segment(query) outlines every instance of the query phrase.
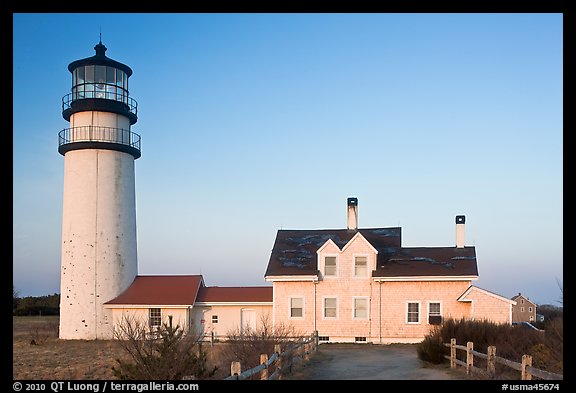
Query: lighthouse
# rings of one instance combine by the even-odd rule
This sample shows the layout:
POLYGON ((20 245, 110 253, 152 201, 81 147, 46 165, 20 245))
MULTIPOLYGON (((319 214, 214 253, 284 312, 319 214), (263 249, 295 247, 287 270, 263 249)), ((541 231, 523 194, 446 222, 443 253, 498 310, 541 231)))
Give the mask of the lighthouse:
POLYGON ((113 337, 112 321, 110 311, 104 308, 103 304, 119 295, 133 282, 137 274, 137 245, 135 191, 135 160, 141 156, 140 136, 132 131, 131 127, 137 122, 137 103, 129 94, 129 79, 132 74, 131 68, 106 56, 106 48, 101 41, 94 47, 95 56, 74 61, 67 66, 72 76, 72 89, 62 100, 62 114, 70 127, 60 131, 58 151, 64 158, 64 172, 61 259, 60 339, 109 339, 113 337))

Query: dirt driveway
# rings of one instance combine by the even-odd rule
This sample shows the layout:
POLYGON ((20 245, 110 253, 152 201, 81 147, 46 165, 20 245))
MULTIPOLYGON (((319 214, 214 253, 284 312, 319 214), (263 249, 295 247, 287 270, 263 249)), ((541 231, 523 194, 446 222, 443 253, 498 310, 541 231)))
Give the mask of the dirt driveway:
POLYGON ((450 369, 448 365, 430 365, 418 359, 416 345, 404 344, 380 345, 334 344, 324 344, 319 347, 319 351, 312 357, 309 363, 298 367, 287 379, 327 380, 331 379, 348 380, 445 380, 466 379, 466 374, 450 369))

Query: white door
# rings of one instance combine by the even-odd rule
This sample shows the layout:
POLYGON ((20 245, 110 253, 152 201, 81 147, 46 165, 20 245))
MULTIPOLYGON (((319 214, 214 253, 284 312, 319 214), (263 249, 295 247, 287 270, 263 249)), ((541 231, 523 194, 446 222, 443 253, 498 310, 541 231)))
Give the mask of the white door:
POLYGON ((256 314, 255 310, 249 309, 242 309, 241 312, 241 321, 242 331, 249 330, 253 332, 256 330, 256 314))

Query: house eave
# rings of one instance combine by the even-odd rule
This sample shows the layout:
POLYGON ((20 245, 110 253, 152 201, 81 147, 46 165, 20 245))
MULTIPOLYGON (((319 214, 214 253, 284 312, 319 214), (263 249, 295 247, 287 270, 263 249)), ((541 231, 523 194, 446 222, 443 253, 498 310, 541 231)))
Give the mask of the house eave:
POLYGON ((316 275, 281 275, 279 276, 265 276, 265 281, 270 282, 290 282, 305 281, 318 282, 318 276, 316 275))
POLYGON ((483 289, 472 285, 468 288, 467 288, 465 292, 457 298, 457 301, 464 302, 469 302, 474 300, 465 298, 474 290, 475 290, 484 294, 488 296, 490 296, 502 301, 509 303, 511 305, 516 305, 517 303, 513 300, 507 298, 492 292, 483 289))
POLYGON ((240 302, 236 301, 224 302, 220 301, 222 302, 197 302, 193 305, 196 306, 202 307, 217 306, 272 306, 274 302, 260 302, 256 301, 248 302, 240 302))
POLYGON ((192 304, 179 305, 155 304, 104 304, 104 308, 111 309, 139 309, 160 308, 164 308, 183 309, 192 308, 192 304))
POLYGON ((377 282, 400 282, 409 281, 413 282, 420 281, 465 281, 478 280, 478 275, 463 275, 461 276, 405 276, 383 277, 373 277, 373 280, 377 282))

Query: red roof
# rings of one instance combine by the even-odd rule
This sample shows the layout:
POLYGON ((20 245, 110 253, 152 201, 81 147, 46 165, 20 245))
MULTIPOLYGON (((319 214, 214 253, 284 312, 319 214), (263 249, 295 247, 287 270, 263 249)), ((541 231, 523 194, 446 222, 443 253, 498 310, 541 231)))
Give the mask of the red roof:
POLYGON ((197 297, 197 302, 205 302, 209 303, 214 302, 273 302, 273 286, 247 287, 215 287, 203 287, 201 288, 197 297))
POLYGON ((140 305, 193 305, 195 301, 200 287, 203 286, 203 277, 200 275, 152 275, 148 276, 137 276, 131 285, 124 292, 114 299, 111 300, 104 304, 140 305))

